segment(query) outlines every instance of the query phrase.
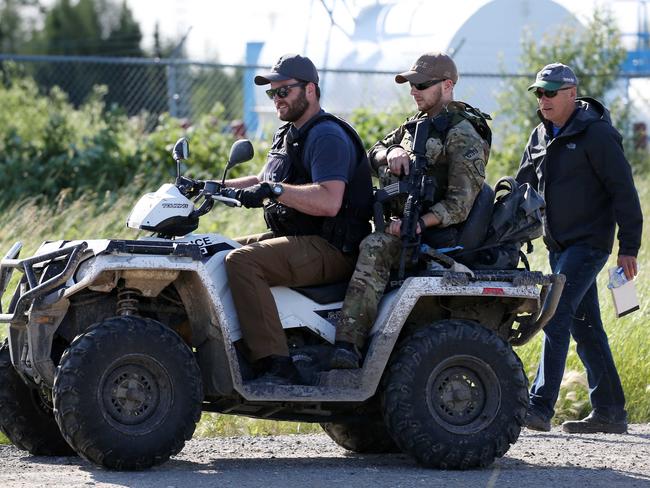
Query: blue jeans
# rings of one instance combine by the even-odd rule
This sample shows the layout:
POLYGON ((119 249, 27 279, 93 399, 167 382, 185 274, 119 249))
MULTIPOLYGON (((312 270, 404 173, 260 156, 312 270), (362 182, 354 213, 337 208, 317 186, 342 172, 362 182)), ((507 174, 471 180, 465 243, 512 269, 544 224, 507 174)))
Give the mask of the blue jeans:
POLYGON ((596 278, 608 259, 608 252, 585 245, 574 245, 560 252, 550 252, 549 259, 553 273, 563 273, 566 277, 566 283, 555 314, 544 329, 544 339, 539 367, 530 392, 530 408, 543 417, 549 419, 553 417, 555 404, 558 397, 565 366, 571 335, 576 342, 578 354, 587 372, 590 399, 593 409, 596 413, 614 421, 622 420, 626 418, 624 393, 601 319, 598 298, 596 278))

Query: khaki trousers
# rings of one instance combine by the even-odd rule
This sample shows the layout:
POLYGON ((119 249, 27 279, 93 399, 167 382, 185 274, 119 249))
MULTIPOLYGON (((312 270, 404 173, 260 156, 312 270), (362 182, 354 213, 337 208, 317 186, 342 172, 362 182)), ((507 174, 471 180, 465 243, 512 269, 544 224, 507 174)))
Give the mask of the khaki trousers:
POLYGON ((249 351, 250 359, 254 361, 272 355, 289 356, 287 343, 270 287, 275 286, 306 286, 338 282, 349 279, 354 268, 355 256, 344 254, 321 237, 315 236, 295 236, 268 238, 268 233, 238 239, 244 246, 231 252, 226 258, 226 270, 244 341, 249 351))

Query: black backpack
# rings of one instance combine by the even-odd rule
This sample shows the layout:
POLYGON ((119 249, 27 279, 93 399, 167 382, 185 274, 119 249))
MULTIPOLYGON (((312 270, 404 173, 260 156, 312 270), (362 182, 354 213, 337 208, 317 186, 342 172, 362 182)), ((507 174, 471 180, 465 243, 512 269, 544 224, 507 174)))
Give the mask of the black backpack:
POLYGON ((521 185, 512 177, 503 177, 495 185, 495 198, 492 215, 484 241, 478 248, 461 251, 454 258, 475 269, 515 269, 521 258, 528 270, 528 261, 521 249, 524 243, 528 244, 526 253, 532 252, 532 245, 531 241, 543 235, 543 221, 542 214, 545 204, 543 197, 527 183, 521 185))

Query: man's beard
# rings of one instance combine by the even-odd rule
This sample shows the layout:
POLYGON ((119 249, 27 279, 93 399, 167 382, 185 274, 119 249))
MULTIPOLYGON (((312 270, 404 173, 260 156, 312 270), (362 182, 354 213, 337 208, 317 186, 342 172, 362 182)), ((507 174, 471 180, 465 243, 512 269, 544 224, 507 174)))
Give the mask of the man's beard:
POLYGON ((425 112, 435 111, 438 112, 442 107, 442 90, 440 85, 436 85, 437 90, 433 96, 425 102, 423 106, 418 106, 418 110, 425 112))
POLYGON ((293 103, 287 103, 287 112, 283 115, 279 116, 280 120, 288 122, 294 122, 300 119, 307 109, 309 105, 305 95, 305 90, 302 88, 300 94, 297 98, 293 103))

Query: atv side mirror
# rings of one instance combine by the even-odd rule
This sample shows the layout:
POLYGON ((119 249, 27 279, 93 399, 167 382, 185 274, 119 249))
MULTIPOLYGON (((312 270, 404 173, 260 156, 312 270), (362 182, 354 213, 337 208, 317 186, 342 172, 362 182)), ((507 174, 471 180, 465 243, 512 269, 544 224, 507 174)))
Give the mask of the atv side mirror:
POLYGON ((172 152, 172 156, 175 161, 186 160, 189 156, 189 141, 185 137, 181 137, 174 145, 172 152))
POLYGON ((229 158, 222 177, 222 185, 224 184, 227 171, 237 165, 252 159, 254 153, 254 149, 251 142, 245 138, 237 141, 231 147, 229 158))
POLYGON ((172 152, 172 157, 176 162, 177 176, 177 180, 181 177, 181 161, 186 160, 189 156, 189 141, 184 137, 180 137, 174 145, 172 152))
POLYGON ((253 158, 254 152, 253 146, 249 140, 245 139, 241 139, 236 141, 232 146, 230 152, 229 158, 226 169, 229 169, 241 163, 248 161, 253 158))

